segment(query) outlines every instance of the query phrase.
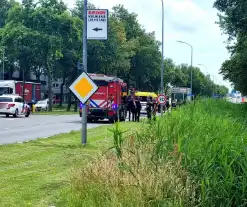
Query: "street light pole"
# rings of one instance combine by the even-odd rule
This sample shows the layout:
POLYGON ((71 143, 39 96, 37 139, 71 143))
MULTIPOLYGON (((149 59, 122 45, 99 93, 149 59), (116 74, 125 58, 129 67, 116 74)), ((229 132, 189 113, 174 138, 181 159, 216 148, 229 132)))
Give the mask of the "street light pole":
POLYGON ((5 55, 5 51, 4 47, 1 48, 2 52, 2 80, 4 80, 4 73, 5 67, 4 63, 5 55))
MULTIPOLYGON (((164 4, 163 0, 161 0, 162 4, 162 56, 161 71, 161 84, 160 82, 161 90, 161 94, 164 94, 164 4)), ((161 104, 161 115, 163 115, 163 104, 161 104)))
POLYGON ((199 66, 203 66, 206 70, 207 74, 208 72, 208 68, 203 64, 198 64, 199 66))
POLYGON ((191 51, 191 64, 190 79, 191 79, 190 82, 191 95, 192 97, 192 88, 193 84, 192 86, 193 77, 192 73, 193 63, 193 49, 192 45, 189 44, 189 43, 181 41, 177 41, 177 42, 188 45, 189 47, 190 45, 191 51))
MULTIPOLYGON (((215 79, 214 81, 214 75, 212 75, 212 80, 213 78, 212 82, 213 81, 212 94, 213 97, 214 95, 215 91, 214 93, 215 89, 214 85, 215 83, 214 84, 215 79)), ((203 64, 197 64, 206 68, 208 75, 209 73, 208 72, 208 68, 203 64)))

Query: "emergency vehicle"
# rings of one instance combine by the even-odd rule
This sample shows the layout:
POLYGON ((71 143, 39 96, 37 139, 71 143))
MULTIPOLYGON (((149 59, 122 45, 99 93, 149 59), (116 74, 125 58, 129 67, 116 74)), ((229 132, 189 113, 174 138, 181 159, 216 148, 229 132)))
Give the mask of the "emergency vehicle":
POLYGON ((0 95, 0 114, 3 114, 7 116, 5 117, 9 117, 9 115, 13 115, 13 117, 17 117, 20 115, 25 115, 25 117, 29 117, 31 111, 30 107, 26 104, 22 97, 17 94, 2 94, 4 95, 0 95))
POLYGON ((98 89, 88 101, 88 103, 84 105, 80 102, 80 107, 79 113, 82 117, 82 107, 87 107, 87 118, 89 122, 94 121, 107 119, 111 122, 117 121, 119 118, 119 121, 124 121, 126 117, 127 113, 127 84, 121 79, 113 76, 109 76, 102 74, 96 74, 88 73, 89 76, 94 82, 98 87, 98 89))

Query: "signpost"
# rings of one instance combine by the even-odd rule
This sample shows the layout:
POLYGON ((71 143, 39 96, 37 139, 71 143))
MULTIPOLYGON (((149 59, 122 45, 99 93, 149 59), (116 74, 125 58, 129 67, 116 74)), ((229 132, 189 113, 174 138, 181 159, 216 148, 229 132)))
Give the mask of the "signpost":
POLYGON ((166 100, 166 96, 162 94, 160 94, 157 99, 158 103, 162 105, 163 104, 165 104, 166 100))
POLYGON ((98 89, 97 85, 95 84, 87 74, 87 40, 108 40, 108 9, 100 9, 88 10, 87 8, 88 0, 84 0, 84 14, 83 19, 84 17, 83 34, 83 55, 82 53, 83 64, 79 63, 77 64, 78 70, 83 70, 83 72, 74 82, 70 87, 70 89, 75 95, 82 103, 83 107, 82 108, 82 134, 81 136, 82 140, 82 144, 86 145, 87 141, 87 101, 98 89))
POLYGON ((106 9, 95 9, 91 10, 87 10, 87 39, 90 40, 107 40, 108 38, 108 10, 106 9))

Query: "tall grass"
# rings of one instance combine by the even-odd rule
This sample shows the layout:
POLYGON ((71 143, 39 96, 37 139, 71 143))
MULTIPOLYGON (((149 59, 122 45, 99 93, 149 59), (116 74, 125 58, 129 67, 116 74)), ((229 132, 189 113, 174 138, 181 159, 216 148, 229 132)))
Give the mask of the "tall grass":
POLYGON ((65 206, 246 206, 247 202, 247 154, 246 147, 247 131, 245 122, 247 109, 245 105, 236 105, 218 100, 200 100, 179 109, 151 124, 143 124, 141 132, 124 135, 117 123, 113 132, 114 146, 97 160, 93 161, 87 168, 77 170, 73 179, 71 189, 66 195, 65 206))

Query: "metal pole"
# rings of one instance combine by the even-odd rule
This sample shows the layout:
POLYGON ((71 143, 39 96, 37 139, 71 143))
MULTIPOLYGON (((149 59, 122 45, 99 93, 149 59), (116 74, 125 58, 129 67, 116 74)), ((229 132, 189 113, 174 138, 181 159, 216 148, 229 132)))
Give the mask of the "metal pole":
POLYGON ((3 64, 2 66, 3 76, 2 74, 3 78, 4 81, 4 74, 5 70, 4 72, 5 68, 3 67, 5 67, 4 63, 5 65, 4 61, 5 57, 5 49, 3 48, 2 56, 2 60, 3 64))
POLYGON ((193 74, 192 76, 193 70, 193 48, 190 44, 191 50, 191 85, 190 83, 191 91, 191 99, 192 97, 193 92, 192 94, 192 88, 193 74))
POLYGON ((190 82, 191 96, 192 99, 192 88, 193 84, 192 86, 193 76, 192 70, 193 66, 193 49, 192 45, 189 44, 189 43, 181 41, 177 41, 177 42, 185 44, 191 47, 191 64, 190 79, 191 79, 190 82))
MULTIPOLYGON (((164 94, 164 4, 163 0, 161 0, 162 4, 162 57, 161 72, 161 94, 165 95, 164 94)), ((161 104, 161 115, 163 115, 163 104, 161 104)))
MULTIPOLYGON (((84 71, 87 72, 87 0, 84 0, 84 15, 83 36, 83 63, 84 71)), ((87 103, 85 103, 82 108, 82 129, 81 140, 83 145, 86 145, 87 143, 87 103)))

